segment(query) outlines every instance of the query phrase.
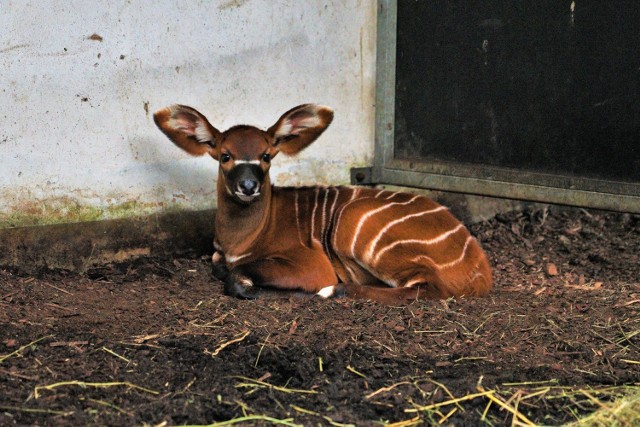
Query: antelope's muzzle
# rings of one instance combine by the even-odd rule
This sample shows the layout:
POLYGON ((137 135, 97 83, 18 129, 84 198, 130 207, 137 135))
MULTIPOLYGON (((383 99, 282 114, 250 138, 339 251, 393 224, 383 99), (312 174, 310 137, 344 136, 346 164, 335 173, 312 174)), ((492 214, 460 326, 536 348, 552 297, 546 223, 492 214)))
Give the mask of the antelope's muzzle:
POLYGON ((229 182, 229 188, 239 201, 246 203, 249 203, 256 199, 260 194, 261 185, 264 179, 264 173, 260 166, 253 164, 241 164, 234 167, 228 174, 227 178, 229 182))

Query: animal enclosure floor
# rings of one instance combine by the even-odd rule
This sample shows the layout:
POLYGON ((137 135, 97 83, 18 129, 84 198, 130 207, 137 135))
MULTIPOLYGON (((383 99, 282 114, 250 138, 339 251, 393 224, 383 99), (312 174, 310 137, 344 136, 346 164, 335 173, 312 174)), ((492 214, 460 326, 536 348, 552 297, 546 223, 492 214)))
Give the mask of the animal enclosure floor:
POLYGON ((80 274, 56 271, 31 276, 0 268, 0 425, 157 425, 208 424, 229 420, 240 425, 380 425, 397 421, 404 426, 423 424, 470 425, 510 425, 514 417, 520 423, 558 425, 587 415, 622 395, 640 396, 640 216, 591 212, 538 210, 504 215, 472 227, 494 265, 495 290, 488 298, 413 302, 405 307, 389 307, 361 301, 329 300, 282 295, 247 302, 222 296, 222 285, 210 279, 208 259, 142 259, 129 264, 105 265, 80 274))

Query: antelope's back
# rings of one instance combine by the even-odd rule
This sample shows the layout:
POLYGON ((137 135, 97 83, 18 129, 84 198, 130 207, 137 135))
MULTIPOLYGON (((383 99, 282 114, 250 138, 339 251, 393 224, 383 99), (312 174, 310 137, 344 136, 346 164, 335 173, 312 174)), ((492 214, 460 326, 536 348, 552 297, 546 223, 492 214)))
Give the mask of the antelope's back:
POLYGON ((342 281, 365 285, 386 284, 392 287, 409 287, 425 285, 435 289, 434 295, 442 298, 465 295, 485 295, 492 287, 491 272, 487 258, 476 240, 461 223, 444 207, 426 197, 407 193, 357 187, 316 187, 274 187, 274 195, 277 202, 274 208, 278 218, 272 235, 283 241, 276 245, 282 250, 293 250, 297 247, 311 248, 326 261, 330 262, 342 281))
POLYGON ((477 241, 462 224, 444 207, 428 198, 408 193, 384 191, 372 189, 362 189, 357 195, 336 210, 333 227, 333 249, 339 254, 353 258, 357 263, 389 285, 401 287, 429 283, 438 287, 443 297, 466 295, 485 295, 492 287, 491 271, 487 258, 477 241))

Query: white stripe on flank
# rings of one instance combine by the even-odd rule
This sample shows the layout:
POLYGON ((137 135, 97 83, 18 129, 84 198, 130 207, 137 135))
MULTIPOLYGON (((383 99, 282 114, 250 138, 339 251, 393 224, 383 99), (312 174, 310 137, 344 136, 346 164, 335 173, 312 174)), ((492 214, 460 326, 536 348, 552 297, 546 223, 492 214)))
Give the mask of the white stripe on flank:
POLYGON ((385 192, 384 188, 383 190, 381 190, 375 194, 377 195, 374 196, 374 198, 378 198, 378 196, 379 196, 383 193, 385 192))
POLYGON ((334 249, 334 251, 336 247, 338 231, 342 215, 345 209, 352 203, 356 201, 354 194, 355 194, 354 189, 350 188, 352 192, 351 198, 338 209, 337 217, 334 225, 333 234, 331 242, 334 249))
POLYGON ((390 203, 368 212, 363 215, 360 219, 355 229, 353 238, 351 246, 351 254, 355 259, 355 247, 358 237, 358 236, 365 221, 373 215, 377 213, 387 209, 395 205, 405 205, 409 204, 413 202, 421 196, 416 195, 408 201, 404 202, 394 202, 390 203))
POLYGON ((311 222, 311 237, 312 241, 318 239, 315 239, 315 219, 316 211, 318 203, 319 187, 315 187, 315 194, 314 205, 312 213, 311 222))
POLYGON ((446 263, 440 264, 436 263, 432 258, 425 255, 420 255, 414 258, 410 261, 416 262, 422 259, 426 259, 430 261, 437 269, 444 269, 452 267, 456 265, 462 261, 466 255, 467 250, 470 244, 473 239, 472 236, 468 236, 460 256, 454 260, 446 263))
POLYGON ((461 255, 456 259, 452 261, 442 264, 438 265, 438 267, 442 269, 445 268, 449 268, 454 266, 462 262, 466 255, 466 253, 471 242, 472 242, 473 238, 472 236, 468 236, 465 242, 461 255))
POLYGON ((329 189, 325 187, 324 197, 322 209, 322 225, 320 231, 320 238, 323 242, 324 240, 325 229, 326 221, 326 210, 327 206, 328 196, 329 189))
POLYGON ((352 268, 349 265, 345 264, 344 265, 351 277, 351 282, 357 283, 356 280, 356 275, 352 268))
POLYGON ((414 244, 431 245, 443 241, 451 235, 464 228, 463 224, 459 224, 455 228, 444 233, 432 239, 422 240, 414 239, 402 240, 396 241, 388 245, 379 251, 376 255, 372 262, 372 265, 376 265, 381 257, 387 252, 392 249, 399 245, 404 244, 414 244))
POLYGON ((389 196, 384 199, 388 200, 392 198, 401 193, 402 192, 395 192, 393 193, 389 196))
POLYGON ((235 159, 234 164, 249 164, 260 165, 260 160, 236 160, 235 159))
POLYGON ((359 194, 361 190, 359 189, 361 188, 352 188, 352 194, 350 200, 350 201, 354 200, 359 194))
POLYGON ((334 187, 335 191, 335 194, 334 199, 331 206, 329 216, 329 220, 330 222, 333 217, 333 216, 336 204, 338 200, 339 194, 339 189, 338 187, 334 187))
POLYGON ((447 209, 443 206, 436 207, 437 208, 421 212, 408 215, 405 216, 392 221, 383 227, 378 233, 373 240, 369 243, 368 248, 363 258, 365 261, 369 261, 373 255, 375 248, 379 241, 383 236, 391 227, 395 225, 403 222, 411 218, 429 214, 441 211, 447 209))

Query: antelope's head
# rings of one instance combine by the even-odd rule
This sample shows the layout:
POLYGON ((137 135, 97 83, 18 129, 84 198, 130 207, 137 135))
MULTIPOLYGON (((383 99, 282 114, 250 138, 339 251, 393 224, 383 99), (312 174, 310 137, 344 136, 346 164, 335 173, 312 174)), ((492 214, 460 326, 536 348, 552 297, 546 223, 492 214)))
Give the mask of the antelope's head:
POLYGON ((252 126, 238 125, 221 132, 211 125, 204 115, 191 107, 180 105, 173 105, 157 111, 154 115, 154 121, 163 133, 174 143, 188 153, 195 156, 209 155, 219 162, 225 189, 229 196, 238 203, 248 204, 258 199, 269 171, 271 160, 280 152, 290 155, 296 155, 318 138, 330 124, 333 118, 333 111, 329 107, 313 104, 305 104, 296 107, 283 114, 274 125, 265 131, 252 126))

